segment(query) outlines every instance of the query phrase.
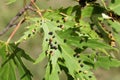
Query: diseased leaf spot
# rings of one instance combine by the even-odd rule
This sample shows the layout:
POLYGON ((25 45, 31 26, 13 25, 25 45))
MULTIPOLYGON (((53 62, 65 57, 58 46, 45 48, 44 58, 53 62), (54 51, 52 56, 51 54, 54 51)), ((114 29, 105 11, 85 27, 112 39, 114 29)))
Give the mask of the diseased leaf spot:
POLYGON ((49 42, 50 45, 52 41, 52 40, 50 37, 49 42))
POLYGON ((55 34, 54 36, 51 38, 55 38, 55 34))
POLYGON ((87 76, 90 78, 92 78, 92 76, 87 76))
POLYGON ((48 39, 45 40, 48 41, 48 39))
POLYGON ((50 20, 53 21, 53 19, 50 20))
POLYGON ((79 70, 79 74, 80 73, 83 71, 79 70))
POLYGON ((66 18, 63 17, 62 19, 64 23, 67 21, 66 18))
POLYGON ((80 63, 80 67, 83 67, 85 65, 81 64, 80 63))
POLYGON ((61 21, 57 20, 56 23, 59 23, 61 21))
POLYGON ((77 54, 76 57, 79 58, 80 56, 80 54, 77 54))
POLYGON ((47 34, 52 35, 53 35, 53 32, 50 32, 47 34))
POLYGON ((68 40, 64 39, 64 43, 68 42, 66 41, 68 40))
POLYGON ((57 50, 57 48, 58 47, 54 46, 51 48, 57 50))
POLYGON ((32 34, 28 34, 28 37, 32 36, 30 35, 32 34))
POLYGON ((52 54, 54 52, 52 50, 48 53, 52 54))
POLYGON ((58 26, 62 29, 64 28, 64 25, 62 25, 58 26))
POLYGON ((42 25, 42 22, 40 22, 40 25, 42 25))
POLYGON ((80 61, 82 60, 78 60, 78 63, 82 62, 80 61))
POLYGON ((45 52, 46 56, 48 54, 48 50, 46 50, 45 52))
POLYGON ((57 42, 53 42, 56 44, 57 44, 57 42))

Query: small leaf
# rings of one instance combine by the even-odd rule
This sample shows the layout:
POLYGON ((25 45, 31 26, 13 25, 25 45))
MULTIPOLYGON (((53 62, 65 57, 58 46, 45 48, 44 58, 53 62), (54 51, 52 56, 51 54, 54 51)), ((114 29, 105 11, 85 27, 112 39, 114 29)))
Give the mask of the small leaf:
POLYGON ((97 62, 96 60, 95 65, 96 69, 97 67, 101 67, 106 69, 110 69, 112 67, 119 67, 120 65, 120 61, 116 59, 111 58, 106 56, 98 56, 97 58, 97 62))
POLYGON ((17 1, 15 0, 7 0, 7 5, 11 4, 17 1))
POLYGON ((119 5, 120 1, 119 0, 115 0, 113 4, 112 1, 109 6, 110 9, 119 15, 120 15, 120 9, 119 11, 120 7, 120 3, 119 5))

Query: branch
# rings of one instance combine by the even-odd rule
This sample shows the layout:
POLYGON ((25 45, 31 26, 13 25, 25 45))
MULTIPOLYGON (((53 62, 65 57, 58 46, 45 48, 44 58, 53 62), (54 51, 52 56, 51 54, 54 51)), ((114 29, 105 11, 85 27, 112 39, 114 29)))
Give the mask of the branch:
POLYGON ((20 10, 15 17, 13 17, 11 21, 10 21, 4 30, 0 32, 0 37, 2 35, 9 30, 9 28, 13 27, 15 25, 15 21, 19 19, 24 13, 26 11, 30 8, 31 5, 32 7, 32 3, 37 1, 35 0, 31 0, 31 2, 29 4, 25 5, 25 7, 20 10))

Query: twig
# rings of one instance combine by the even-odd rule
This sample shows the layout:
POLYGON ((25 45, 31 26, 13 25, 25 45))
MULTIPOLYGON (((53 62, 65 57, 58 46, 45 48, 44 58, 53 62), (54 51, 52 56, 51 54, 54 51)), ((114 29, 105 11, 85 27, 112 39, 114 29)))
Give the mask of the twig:
POLYGON ((34 5, 35 9, 36 7, 36 11, 41 18, 43 18, 42 15, 41 11, 37 5, 35 4, 34 0, 31 0, 31 4, 34 5))
POLYGON ((13 18, 8 24, 4 30, 0 32, 0 37, 2 35, 9 30, 9 28, 13 27, 15 23, 15 21, 19 19, 19 17, 21 17, 25 11, 29 9, 29 7, 33 4, 31 3, 36 2, 36 0, 32 0, 32 1, 19 11, 15 17, 13 17, 13 18))
POLYGON ((21 24, 25 21, 24 17, 23 20, 22 18, 18 24, 17 24, 15 29, 14 30, 11 34, 6 43, 8 44, 11 39, 19 28, 21 24))

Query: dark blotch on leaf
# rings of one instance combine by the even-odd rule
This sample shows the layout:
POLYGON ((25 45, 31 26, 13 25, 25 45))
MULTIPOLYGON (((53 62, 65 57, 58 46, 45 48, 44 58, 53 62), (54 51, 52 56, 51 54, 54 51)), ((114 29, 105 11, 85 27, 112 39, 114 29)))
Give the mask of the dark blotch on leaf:
POLYGON ((62 20, 64 20, 64 17, 62 17, 62 20))
POLYGON ((84 65, 82 64, 80 64, 80 67, 84 67, 84 65))
POLYGON ((85 40, 86 43, 88 40, 88 36, 84 36, 85 40))
POLYGON ((79 58, 80 56, 80 54, 77 54, 76 57, 79 58))
POLYGON ((78 63, 82 62, 80 61, 82 60, 78 60, 78 63))
POLYGON ((87 65, 95 67, 94 66, 94 64, 89 61, 83 61, 83 63, 87 65))
POLYGON ((64 28, 64 25, 62 25, 58 26, 62 29, 64 28))
POLYGON ((57 47, 55 46, 53 46, 53 49, 57 50, 57 47))
POLYGON ((76 57, 76 54, 74 54, 73 57, 76 57))
POLYGON ((34 34, 35 34, 35 32, 31 32, 34 34))
POLYGON ((42 25, 42 22, 40 22, 40 25, 42 25))
POLYGON ((79 74, 80 73, 83 71, 79 70, 79 74))
POLYGON ((59 23, 61 21, 57 20, 56 23, 59 23))
POLYGON ((68 40, 64 39, 64 43, 68 42, 66 41, 68 40))
POLYGON ((62 19, 65 24, 66 20, 66 19, 63 17, 62 19))
POLYGON ((77 53, 81 53, 82 49, 77 47, 78 48, 76 48, 73 50, 77 53))
POLYGON ((111 3, 115 3, 115 0, 111 0, 111 3))
POLYGON ((28 37, 32 36, 30 35, 32 34, 28 34, 28 37))
POLYGON ((39 20, 37 20, 37 23, 39 23, 39 20))
POLYGON ((48 54, 48 50, 46 50, 45 52, 46 56, 48 54))
POLYGON ((50 20, 53 21, 53 19, 50 20))
POLYGON ((99 54, 100 53, 96 52, 96 55, 99 56, 99 54))
POLYGON ((89 58, 90 58, 90 55, 86 56, 89 58))
POLYGON ((92 78, 92 76, 87 76, 90 78, 92 78))
POLYGON ((51 46, 49 47, 53 46, 52 41, 52 39, 49 39, 49 43, 47 43, 51 46))
POLYGON ((55 34, 54 36, 51 38, 55 38, 55 34))
POLYGON ((53 44, 51 44, 53 43, 49 44, 51 49, 53 49, 53 44))
POLYGON ((83 37, 80 41, 81 44, 84 40, 84 39, 83 37))
POLYGON ((88 46, 83 46, 84 49, 88 48, 86 47, 88 46))
POLYGON ((57 42, 54 43, 57 44, 57 42))
POLYGON ((36 31, 36 29, 33 30, 36 31))
POLYGON ((48 39, 45 40, 48 41, 48 39))
POLYGON ((50 53, 51 54, 54 52, 51 50, 50 53))
POLYGON ((52 41, 52 40, 50 37, 49 42, 50 45, 52 41))
POLYGON ((60 44, 59 46, 58 44, 58 48, 61 53, 62 51, 60 44))
POLYGON ((53 35, 53 32, 50 32, 47 34, 52 35, 53 35))

